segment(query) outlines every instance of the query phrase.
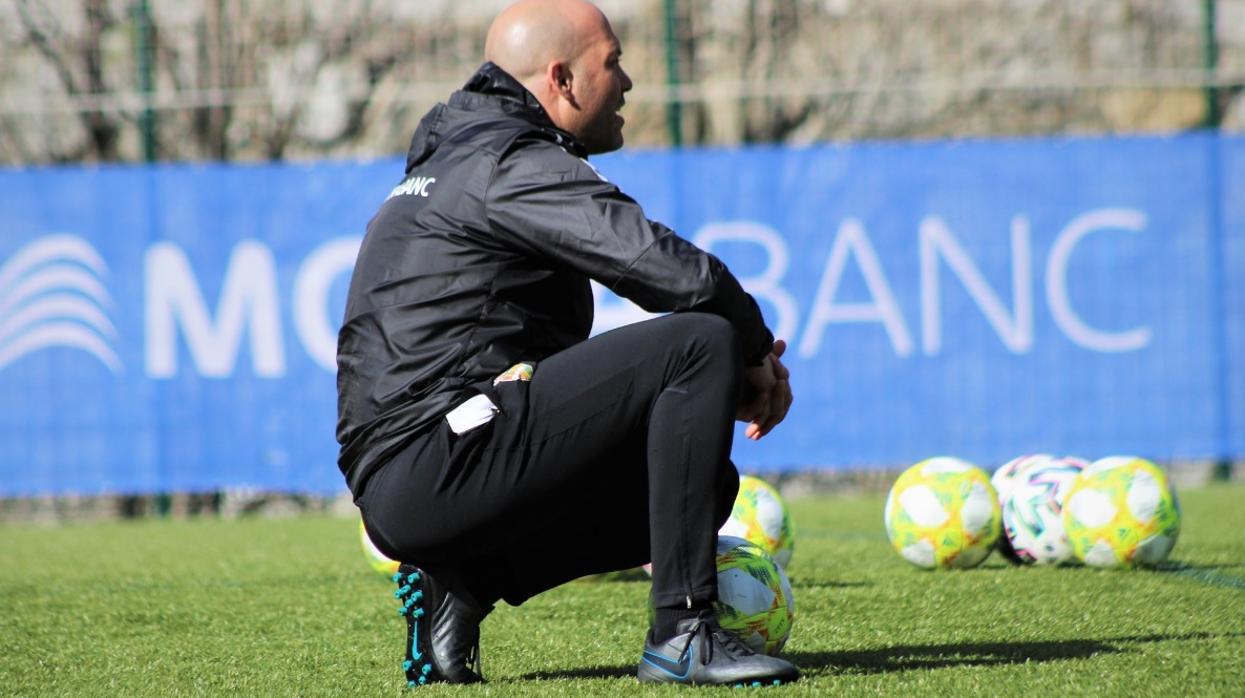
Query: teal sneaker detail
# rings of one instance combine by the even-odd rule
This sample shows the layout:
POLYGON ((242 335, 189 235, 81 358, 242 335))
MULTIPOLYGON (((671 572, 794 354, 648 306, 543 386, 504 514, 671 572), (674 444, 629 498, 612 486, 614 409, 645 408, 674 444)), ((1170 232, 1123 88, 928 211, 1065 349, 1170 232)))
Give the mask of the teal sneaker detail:
POLYGON ((398 611, 399 615, 405 616, 408 624, 407 632, 406 653, 402 668, 406 676, 408 686, 414 687, 428 682, 428 675, 432 673, 432 666, 425 653, 420 651, 420 642, 419 620, 426 614, 420 604, 423 594, 420 585, 423 576, 417 568, 400 567, 399 572, 393 575, 392 579, 399 587, 394 593, 400 604, 398 611))
POLYGON ((449 586, 441 583, 422 570, 403 563, 392 579, 399 587, 394 593, 400 604, 398 613, 407 619, 406 650, 402 667, 409 687, 416 687, 431 683, 476 683, 484 680, 479 672, 479 624, 491 609, 480 609, 466 599, 465 594, 451 592, 449 586))

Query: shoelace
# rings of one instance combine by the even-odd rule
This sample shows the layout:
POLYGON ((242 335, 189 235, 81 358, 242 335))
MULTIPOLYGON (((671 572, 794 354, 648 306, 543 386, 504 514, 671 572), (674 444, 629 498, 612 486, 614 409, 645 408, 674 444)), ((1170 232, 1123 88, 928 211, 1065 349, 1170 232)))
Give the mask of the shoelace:
POLYGON ((690 634, 689 639, 683 650, 685 654, 692 642, 701 641, 701 647, 705 649, 700 654, 701 665, 707 665, 713 660, 714 646, 718 644, 733 658, 747 657, 755 653, 734 634, 701 619, 690 634))
POLYGON ((756 653, 751 648, 742 642, 738 636, 731 632, 723 630, 720 627, 713 631, 713 635, 717 640, 730 655, 735 658, 740 658, 750 656, 756 653))

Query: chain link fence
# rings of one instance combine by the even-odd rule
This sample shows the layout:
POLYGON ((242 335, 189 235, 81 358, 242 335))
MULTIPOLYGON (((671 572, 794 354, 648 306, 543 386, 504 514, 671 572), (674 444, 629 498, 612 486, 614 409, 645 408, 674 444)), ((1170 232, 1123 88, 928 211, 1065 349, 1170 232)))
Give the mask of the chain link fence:
MULTIPOLYGON (((629 145, 640 146, 1075 133, 1157 132, 1205 127, 1245 131, 1245 0, 780 0, 615 0, 600 2, 624 44, 624 64, 636 83, 627 105, 629 145)), ((389 0, 0 0, 0 164, 162 160, 250 160, 381 156, 402 152, 421 113, 461 84, 480 63, 486 26, 507 1, 389 0)))

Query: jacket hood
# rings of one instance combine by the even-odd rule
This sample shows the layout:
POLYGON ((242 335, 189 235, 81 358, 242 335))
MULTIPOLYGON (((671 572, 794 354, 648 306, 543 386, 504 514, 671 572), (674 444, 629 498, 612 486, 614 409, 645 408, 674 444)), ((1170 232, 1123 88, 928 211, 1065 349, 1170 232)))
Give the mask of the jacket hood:
POLYGON ((511 117, 528 123, 534 130, 546 132, 551 139, 564 146, 578 157, 586 157, 587 153, 582 144, 569 133, 555 126, 535 96, 512 76, 492 62, 485 62, 461 89, 453 93, 447 103, 440 103, 424 116, 412 138, 406 164, 407 174, 427 159, 446 138, 452 132, 469 126, 478 120, 511 117))

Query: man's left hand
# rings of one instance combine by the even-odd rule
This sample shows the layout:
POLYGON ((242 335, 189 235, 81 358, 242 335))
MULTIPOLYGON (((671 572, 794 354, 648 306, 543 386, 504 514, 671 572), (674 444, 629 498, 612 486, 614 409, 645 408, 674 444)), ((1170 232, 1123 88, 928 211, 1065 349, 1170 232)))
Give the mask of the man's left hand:
POLYGON ((772 350, 761 365, 746 370, 746 378, 755 395, 754 399, 746 405, 741 406, 737 416, 740 420, 749 422, 744 435, 751 440, 759 440, 767 434, 784 419, 793 401, 793 396, 789 381, 790 372, 780 360, 787 347, 785 340, 776 340, 772 350))

